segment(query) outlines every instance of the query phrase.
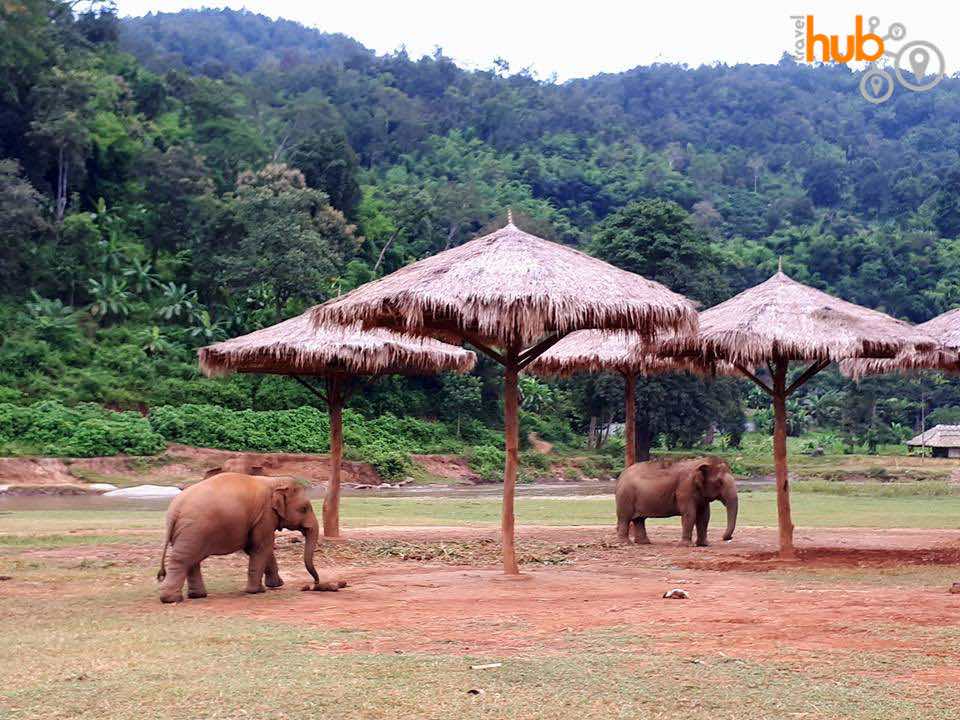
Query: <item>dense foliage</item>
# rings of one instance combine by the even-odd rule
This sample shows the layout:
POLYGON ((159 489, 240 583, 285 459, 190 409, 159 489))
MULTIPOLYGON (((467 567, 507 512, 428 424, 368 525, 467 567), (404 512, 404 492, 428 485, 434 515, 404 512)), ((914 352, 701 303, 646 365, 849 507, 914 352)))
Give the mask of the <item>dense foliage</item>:
MULTIPOLYGON (((199 378, 194 351, 199 345, 256 329, 501 223, 509 206, 524 227, 665 283, 708 306, 768 277, 779 258, 796 279, 915 322, 960 304, 960 81, 948 78, 930 93, 898 93, 881 107, 865 103, 856 91, 858 76, 841 67, 806 67, 785 58, 779 65, 689 68, 661 65, 559 84, 494 60, 487 70, 464 71, 438 51, 433 57, 378 56, 351 39, 244 12, 204 10, 118 21, 109 4, 80 12, 61 0, 23 0, 0 8, 0 401, 21 407, 48 400, 149 413, 155 431, 169 439, 238 448, 315 449, 323 445, 324 418, 311 394, 284 378, 237 377, 214 381, 199 378), (259 421, 235 411, 291 410, 259 421)), ((355 396, 353 426, 371 434, 346 438, 353 451, 387 459, 401 436, 410 448, 472 447, 479 467, 496 464, 499 369, 484 361, 470 378, 385 379, 355 396), (441 421, 395 434, 377 424, 389 412, 395 422, 441 421)), ((828 372, 794 399, 794 428, 829 427, 851 442, 886 442, 917 427, 922 410, 953 418, 960 399, 956 382, 940 378, 874 380, 857 387, 828 372)), ((767 402, 743 384, 670 377, 645 379, 638 388, 643 443, 691 444, 717 431, 736 444, 746 412, 763 426, 767 402)), ((553 442, 602 441, 611 422, 622 421, 622 383, 614 376, 547 383, 524 379, 524 429, 553 442)), ((89 449, 107 421, 131 423, 130 415, 82 417, 89 449)), ((116 440, 117 449, 150 451, 144 441, 116 440)))

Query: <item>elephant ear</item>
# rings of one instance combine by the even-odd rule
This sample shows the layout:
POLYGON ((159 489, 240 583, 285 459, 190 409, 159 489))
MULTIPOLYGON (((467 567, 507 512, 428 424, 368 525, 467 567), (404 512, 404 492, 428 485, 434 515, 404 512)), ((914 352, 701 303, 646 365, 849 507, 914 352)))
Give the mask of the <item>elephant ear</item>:
POLYGON ((710 463, 701 463, 694 469, 694 482, 701 490, 706 488, 709 484, 713 469, 710 463))
POLYGON ((287 509, 290 493, 293 488, 290 483, 285 482, 274 485, 271 503, 273 511, 282 519, 286 517, 287 509))
POLYGON ((708 496, 717 495, 722 492, 721 467, 715 462, 705 462, 698 465, 697 472, 702 478, 699 483, 702 491, 706 493, 708 496))

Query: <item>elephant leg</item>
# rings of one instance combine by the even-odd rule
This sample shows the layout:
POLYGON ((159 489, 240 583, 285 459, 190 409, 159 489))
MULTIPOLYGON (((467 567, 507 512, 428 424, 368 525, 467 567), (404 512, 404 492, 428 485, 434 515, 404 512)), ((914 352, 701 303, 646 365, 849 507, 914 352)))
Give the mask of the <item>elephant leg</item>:
POLYGON ((710 516, 710 507, 709 502, 704 501, 698 508, 696 520, 696 529, 697 535, 696 546, 706 546, 709 544, 707 540, 707 533, 710 516))
POLYGON ((267 546, 256 549, 249 553, 249 559, 247 581, 245 592, 250 594, 263 593, 265 589, 262 582, 265 571, 272 553, 272 546, 268 545, 267 546))
POLYGON ((160 587, 160 598, 163 603, 176 603, 183 601, 182 588, 186 579, 189 567, 182 559, 172 554, 166 561, 166 575, 160 587))
POLYGON ((692 543, 692 535, 697 516, 696 506, 692 503, 683 508, 681 515, 682 533, 679 545, 689 547, 692 543))
POLYGON ((274 550, 271 551, 265 570, 265 585, 270 588, 274 588, 281 587, 284 583, 278 572, 278 566, 274 550))
POLYGON ((630 519, 618 519, 617 528, 617 532, 618 540, 622 543, 629 543, 629 533, 630 519))
POLYGON ((638 517, 633 519, 634 527, 634 542, 637 544, 650 544, 650 541, 647 535, 645 527, 645 517, 638 517))
POLYGON ((187 576, 187 585, 188 589, 187 596, 192 599, 206 598, 207 594, 202 575, 200 562, 198 562, 189 569, 187 576))

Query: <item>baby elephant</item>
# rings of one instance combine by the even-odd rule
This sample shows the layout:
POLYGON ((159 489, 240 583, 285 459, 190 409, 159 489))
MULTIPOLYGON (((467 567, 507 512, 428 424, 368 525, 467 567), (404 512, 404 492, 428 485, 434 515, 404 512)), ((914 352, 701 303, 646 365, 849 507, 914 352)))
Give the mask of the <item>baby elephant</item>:
POLYGON ((657 461, 637 463, 625 469, 618 479, 615 492, 618 522, 617 533, 621 541, 627 542, 631 521, 635 525, 634 542, 645 545, 650 542, 645 529, 645 519, 649 517, 660 518, 680 515, 682 519, 682 537, 680 545, 690 546, 693 529, 696 525, 698 547, 707 545, 707 531, 710 515, 709 502, 719 499, 727 508, 727 525, 723 540, 730 540, 734 533, 738 509, 738 499, 735 480, 726 462, 716 457, 706 457, 667 464, 657 461))
POLYGON ((210 555, 223 555, 243 550, 249 557, 246 593, 264 593, 263 579, 265 574, 267 587, 282 586, 274 553, 274 531, 283 528, 302 531, 304 538, 304 562, 317 590, 336 590, 340 585, 336 582, 320 582, 312 561, 319 535, 319 525, 304 487, 289 477, 254 476, 236 473, 222 473, 207 478, 185 490, 173 499, 166 516, 166 537, 157 578, 161 583, 161 600, 165 603, 182 601, 181 589, 186 578, 189 598, 206 598, 200 563, 210 555))

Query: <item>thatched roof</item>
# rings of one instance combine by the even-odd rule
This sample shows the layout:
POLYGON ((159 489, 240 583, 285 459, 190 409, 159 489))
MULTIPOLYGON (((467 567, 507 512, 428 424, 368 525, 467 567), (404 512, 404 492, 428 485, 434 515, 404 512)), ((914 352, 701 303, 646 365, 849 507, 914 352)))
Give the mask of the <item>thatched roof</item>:
POLYGON ((618 372, 622 374, 648 375, 672 372, 692 371, 701 374, 738 374, 729 363, 716 363, 714 367, 696 364, 692 358, 664 358, 653 354, 654 345, 638 334, 619 331, 611 332, 592 330, 584 330, 569 334, 527 367, 527 372, 538 375, 567 377, 576 373, 618 372))
POLYGON ((944 448, 960 448, 960 425, 943 425, 941 424, 929 429, 906 442, 907 446, 918 446, 944 448))
POLYGON ((665 355, 698 356, 708 361, 721 359, 747 366, 754 366, 778 357, 790 360, 821 360, 839 361, 850 358, 891 358, 904 349, 928 351, 935 347, 935 341, 907 323, 880 312, 847 302, 793 280, 782 272, 778 272, 768 280, 700 313, 700 329, 697 335, 663 341, 660 352, 665 355))
POLYGON ((467 372, 473 368, 476 358, 475 353, 431 339, 405 337, 383 329, 365 331, 343 328, 316 329, 308 312, 249 334, 199 349, 200 369, 208 376, 226 375, 234 372, 311 375, 349 374, 354 375, 392 374, 427 374, 445 371, 467 372))
POLYGON ((696 313, 692 302, 662 285, 618 268, 566 246, 534 237, 510 223, 497 231, 412 264, 315 308, 313 318, 319 324, 347 324, 361 322, 365 327, 386 326, 412 334, 451 337, 468 331, 489 344, 501 347, 514 341, 528 346, 551 332, 567 332, 586 328, 627 329, 650 335, 660 329, 696 331, 696 313))
POLYGON ((850 360, 840 364, 841 373, 857 379, 867 376, 890 373, 899 371, 906 373, 921 370, 942 370, 950 372, 960 372, 960 309, 954 309, 916 326, 916 330, 932 337, 939 344, 934 350, 922 353, 910 347, 902 351, 893 359, 850 360))

